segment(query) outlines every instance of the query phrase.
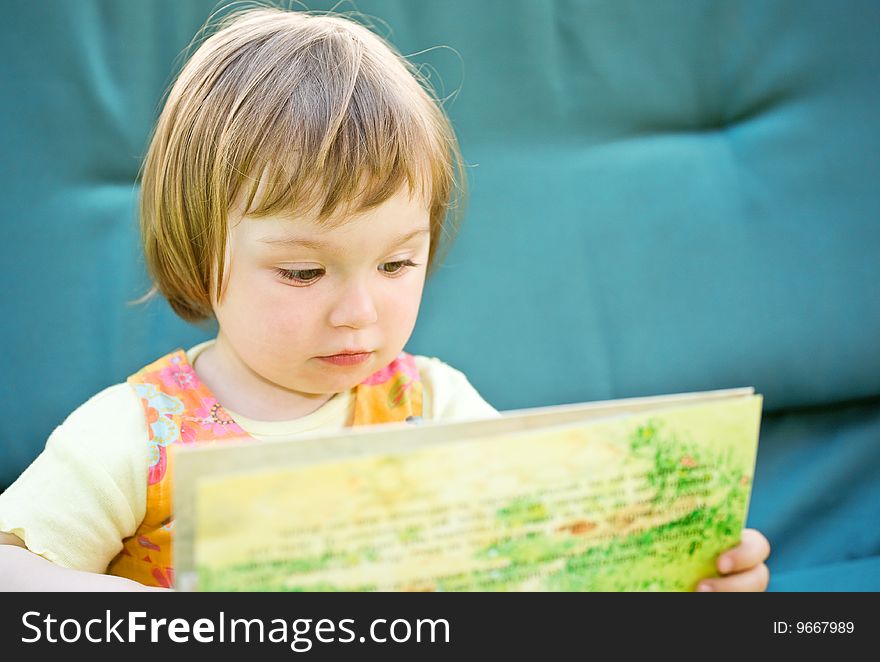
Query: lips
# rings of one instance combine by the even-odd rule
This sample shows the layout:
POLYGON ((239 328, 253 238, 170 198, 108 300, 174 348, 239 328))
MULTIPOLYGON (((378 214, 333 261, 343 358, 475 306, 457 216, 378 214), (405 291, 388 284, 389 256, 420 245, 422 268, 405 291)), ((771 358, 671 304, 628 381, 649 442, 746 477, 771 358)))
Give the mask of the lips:
POLYGON ((345 350, 344 352, 332 355, 317 357, 322 361, 339 366, 354 366, 364 363, 373 353, 365 350, 345 350))

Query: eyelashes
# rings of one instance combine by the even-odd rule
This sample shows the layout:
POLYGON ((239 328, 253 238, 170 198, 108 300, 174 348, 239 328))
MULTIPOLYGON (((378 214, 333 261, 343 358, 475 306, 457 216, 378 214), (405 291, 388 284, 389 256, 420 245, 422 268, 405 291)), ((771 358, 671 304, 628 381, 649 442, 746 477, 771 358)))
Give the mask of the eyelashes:
MULTIPOLYGON (((324 268, 302 269, 292 269, 276 268, 275 271, 281 278, 297 286, 306 286, 315 282, 326 273, 324 268)), ((406 260, 393 261, 380 264, 378 268, 380 273, 389 277, 396 277, 403 274, 410 268, 418 267, 419 265, 408 259, 406 260)))
POLYGON ((419 266, 408 259, 407 260, 388 262, 381 264, 379 269, 381 273, 388 275, 392 275, 400 273, 408 267, 414 267, 419 266), (393 269, 388 269, 388 267, 393 267, 393 269))
POLYGON ((324 273, 324 269, 291 270, 291 269, 276 268, 276 272, 284 279, 298 284, 305 285, 310 284, 320 278, 324 273))

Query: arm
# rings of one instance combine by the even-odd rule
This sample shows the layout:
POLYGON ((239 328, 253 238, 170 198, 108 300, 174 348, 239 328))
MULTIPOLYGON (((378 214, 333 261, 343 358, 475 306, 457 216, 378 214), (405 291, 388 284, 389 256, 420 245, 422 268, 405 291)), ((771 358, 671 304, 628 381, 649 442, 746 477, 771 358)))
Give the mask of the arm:
POLYGON ((148 433, 142 407, 133 390, 125 383, 109 387, 79 407, 51 434, 43 451, 15 482, 0 495, 0 590, 105 591, 142 590, 146 587, 126 579, 102 574, 119 550, 119 543, 135 532, 145 514, 148 458, 148 433))
POLYGON ((165 590, 148 587, 124 578, 69 569, 55 564, 29 551, 21 539, 12 534, 0 533, 0 591, 142 591, 165 590))

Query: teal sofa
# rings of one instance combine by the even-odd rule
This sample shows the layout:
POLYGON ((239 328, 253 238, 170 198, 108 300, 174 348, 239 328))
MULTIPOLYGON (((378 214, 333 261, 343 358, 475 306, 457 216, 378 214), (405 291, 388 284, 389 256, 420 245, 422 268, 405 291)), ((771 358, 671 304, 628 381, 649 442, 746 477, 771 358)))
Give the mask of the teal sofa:
MULTIPOLYGON (((498 409, 752 385, 766 398, 749 524, 771 540, 771 590, 880 590, 880 38, 880 3, 875 1, 775 0, 569 0, 358 0, 356 8, 376 18, 377 28, 426 71, 444 96, 469 164, 471 200, 459 241, 431 283, 409 351, 437 355, 464 372, 498 409)), ((11 483, 42 448, 48 435, 79 403, 165 352, 209 338, 213 329, 186 325, 162 302, 127 305, 147 288, 135 225, 136 177, 161 97, 181 52, 216 4, 207 0, 16 3, 6 8, 0 27, 2 186, 0 409, 0 488, 11 483)), ((329 9, 336 2, 309 2, 312 9, 329 9)))

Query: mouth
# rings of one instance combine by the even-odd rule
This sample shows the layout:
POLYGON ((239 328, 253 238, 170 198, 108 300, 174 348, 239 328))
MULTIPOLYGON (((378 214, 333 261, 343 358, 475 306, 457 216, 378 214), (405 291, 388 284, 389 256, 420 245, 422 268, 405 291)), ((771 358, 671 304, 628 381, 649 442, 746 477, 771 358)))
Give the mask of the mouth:
POLYGON ((360 365, 370 358, 373 352, 364 350, 344 350, 346 351, 332 355, 316 357, 321 360, 330 364, 340 366, 351 366, 360 365))

